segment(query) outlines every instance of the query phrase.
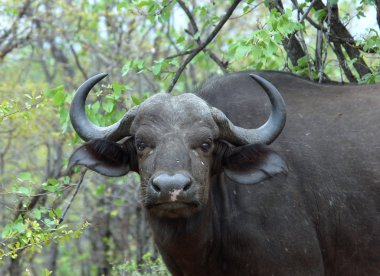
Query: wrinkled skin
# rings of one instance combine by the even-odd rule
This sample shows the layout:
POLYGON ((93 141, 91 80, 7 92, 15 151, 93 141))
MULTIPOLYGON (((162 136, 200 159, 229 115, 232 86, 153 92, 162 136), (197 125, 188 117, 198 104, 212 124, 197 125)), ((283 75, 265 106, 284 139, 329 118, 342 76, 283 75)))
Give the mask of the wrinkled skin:
MULTIPOLYGON (((203 102, 188 94, 182 96, 158 95, 150 99, 141 106, 131 128, 131 138, 122 144, 101 140, 89 141, 73 154, 71 161, 107 175, 116 176, 132 170, 139 172, 142 178, 142 198, 154 236, 155 242, 172 274, 179 275, 380 275, 380 269, 380 100, 379 85, 367 86, 318 85, 287 74, 275 72, 255 72, 272 82, 282 93, 287 105, 288 121, 283 133, 271 146, 276 152, 261 145, 236 146, 219 139, 219 131, 203 102), (154 180, 156 175, 165 175, 155 182, 165 184, 157 188, 154 180)), ((270 106, 261 87, 251 80, 246 72, 228 75, 209 81, 196 93, 210 105, 219 108, 236 124, 248 128, 258 127, 266 120, 270 106)))

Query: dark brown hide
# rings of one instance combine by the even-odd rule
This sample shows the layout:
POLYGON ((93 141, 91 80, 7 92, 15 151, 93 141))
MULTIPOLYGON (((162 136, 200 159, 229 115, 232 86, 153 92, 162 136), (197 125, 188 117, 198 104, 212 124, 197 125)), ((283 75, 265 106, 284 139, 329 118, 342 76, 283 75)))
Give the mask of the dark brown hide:
MULTIPOLYGON (((213 217, 212 229, 204 240, 213 254, 203 252, 196 267, 202 262, 215 264, 212 275, 380 275, 380 85, 362 86, 319 85, 285 73, 275 72, 254 72, 273 83, 282 94, 287 106, 287 123, 282 135, 270 146, 278 151, 288 163, 289 171, 287 179, 274 178, 253 186, 243 186, 222 177, 213 181, 212 197, 213 217)), ((270 106, 260 87, 249 79, 244 72, 228 75, 206 83, 198 94, 210 104, 220 109, 235 123, 245 127, 256 127, 265 120, 270 106)), ((170 262, 177 263, 186 259, 173 254, 170 262)), ((186 250, 177 247, 177 253, 186 250)))
MULTIPOLYGON (((123 154, 108 158, 106 148, 90 141, 74 153, 72 161, 98 171, 106 170, 116 175, 137 169, 142 177, 142 196, 155 241, 172 275, 319 275, 380 275, 380 85, 362 86, 318 85, 289 74, 274 72, 255 72, 273 83, 281 92, 287 105, 288 118, 284 131, 269 149, 259 145, 245 145, 236 147, 227 141, 219 141, 219 131, 205 104, 190 96, 174 97, 167 95, 158 95, 135 112, 128 145, 121 146, 123 154), (162 195, 163 190, 177 193, 162 195), (177 184, 181 182, 181 189, 174 190, 177 184), (115 169, 115 157, 120 159, 115 169), (134 148, 129 145, 134 140, 134 148)), ((219 109, 236 125, 247 128, 258 128, 267 118, 272 107, 262 88, 249 77, 249 71, 228 75, 209 81, 196 93, 210 105, 219 109)), ((112 153, 118 146, 111 143, 108 154, 112 153)))

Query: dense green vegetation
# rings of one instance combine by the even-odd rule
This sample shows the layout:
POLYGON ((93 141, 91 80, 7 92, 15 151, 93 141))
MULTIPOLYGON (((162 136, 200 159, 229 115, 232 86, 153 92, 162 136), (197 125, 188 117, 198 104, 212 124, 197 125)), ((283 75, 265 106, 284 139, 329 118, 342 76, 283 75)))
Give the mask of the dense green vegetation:
POLYGON ((380 50, 379 23, 375 18, 380 8, 379 0, 304 1, 288 0, 253 1, 189 0, 132 0, 57 0, 0 0, 0 150, 0 275, 168 275, 153 245, 143 211, 139 205, 138 188, 139 178, 137 174, 111 179, 77 168, 72 172, 66 170, 68 157, 81 142, 73 131, 69 121, 68 110, 75 89, 87 78, 101 71, 110 74, 88 99, 87 111, 92 121, 100 125, 108 125, 120 118, 128 108, 138 104, 152 94, 171 90, 175 93, 191 91, 212 75, 241 70, 279 70, 291 72, 319 82, 332 81, 358 83, 380 82, 380 50))

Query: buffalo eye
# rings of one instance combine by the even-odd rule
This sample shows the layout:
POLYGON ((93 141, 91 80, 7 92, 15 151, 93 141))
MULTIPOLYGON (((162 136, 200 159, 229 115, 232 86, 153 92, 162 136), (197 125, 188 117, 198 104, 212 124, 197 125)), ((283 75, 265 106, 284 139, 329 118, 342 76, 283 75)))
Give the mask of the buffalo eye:
POLYGON ((136 144, 136 147, 137 151, 141 152, 144 151, 145 147, 146 149, 146 144, 144 142, 140 141, 139 140, 136 144))
POLYGON ((203 142, 200 146, 200 149, 204 152, 208 152, 211 148, 212 144, 211 141, 207 141, 203 142))

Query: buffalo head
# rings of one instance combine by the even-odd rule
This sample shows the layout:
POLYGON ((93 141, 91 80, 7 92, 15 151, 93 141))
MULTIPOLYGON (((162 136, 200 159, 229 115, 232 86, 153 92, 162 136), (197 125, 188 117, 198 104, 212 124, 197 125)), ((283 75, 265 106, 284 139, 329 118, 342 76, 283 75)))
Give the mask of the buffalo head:
POLYGON ((251 75, 264 89, 269 96, 272 106, 272 111, 267 123, 256 129, 244 129, 233 124, 222 111, 208 105, 205 101, 194 94, 184 94, 177 96, 166 94, 158 94, 151 97, 141 104, 129 110, 119 122, 107 127, 99 127, 91 123, 86 116, 84 107, 87 95, 94 85, 107 75, 100 74, 89 79, 78 89, 73 100, 70 111, 70 117, 74 128, 80 137, 87 142, 73 153, 70 159, 70 165, 83 165, 99 173, 109 176, 121 176, 133 170, 141 175, 141 200, 145 208, 153 215, 170 218, 187 217, 200 210, 208 201, 211 176, 224 172, 231 180, 245 184, 252 184, 286 170, 286 165, 276 153, 262 145, 270 143, 279 135, 285 124, 285 107, 282 97, 274 86, 259 76, 251 75))

